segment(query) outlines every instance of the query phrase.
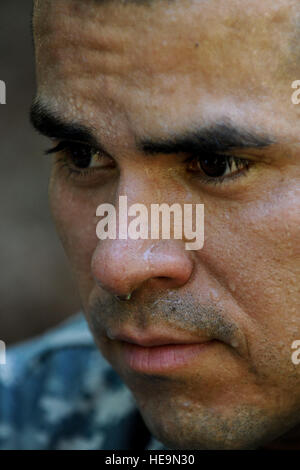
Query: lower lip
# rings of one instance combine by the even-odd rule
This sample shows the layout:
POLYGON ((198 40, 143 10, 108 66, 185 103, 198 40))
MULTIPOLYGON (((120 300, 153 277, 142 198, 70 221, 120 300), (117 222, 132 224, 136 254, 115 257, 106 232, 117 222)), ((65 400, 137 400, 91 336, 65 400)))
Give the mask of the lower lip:
POLYGON ((157 373, 180 368, 189 364, 192 359, 193 359, 216 342, 214 339, 200 344, 173 344, 150 347, 145 347, 125 342, 123 344, 122 358, 128 366, 136 372, 149 373, 157 373))

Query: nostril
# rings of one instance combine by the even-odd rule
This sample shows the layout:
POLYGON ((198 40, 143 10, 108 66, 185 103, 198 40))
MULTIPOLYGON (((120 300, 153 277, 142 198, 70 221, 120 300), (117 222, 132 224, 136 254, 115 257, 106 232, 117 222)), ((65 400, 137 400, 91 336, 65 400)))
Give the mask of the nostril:
POLYGON ((127 301, 131 299, 132 293, 125 295, 117 295, 115 296, 118 301, 127 301))

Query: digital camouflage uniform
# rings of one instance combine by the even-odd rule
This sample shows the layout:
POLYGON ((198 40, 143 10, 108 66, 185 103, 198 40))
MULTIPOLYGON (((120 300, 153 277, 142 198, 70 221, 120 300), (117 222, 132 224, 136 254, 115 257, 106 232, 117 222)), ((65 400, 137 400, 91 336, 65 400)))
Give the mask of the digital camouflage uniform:
POLYGON ((6 356, 6 365, 0 365, 0 449, 59 449, 63 450, 82 449, 92 450, 97 449, 111 450, 134 449, 166 449, 163 445, 151 436, 142 420, 134 400, 132 394, 106 360, 101 355, 95 344, 86 322, 82 314, 78 314, 54 329, 36 339, 25 342, 8 349, 6 356))

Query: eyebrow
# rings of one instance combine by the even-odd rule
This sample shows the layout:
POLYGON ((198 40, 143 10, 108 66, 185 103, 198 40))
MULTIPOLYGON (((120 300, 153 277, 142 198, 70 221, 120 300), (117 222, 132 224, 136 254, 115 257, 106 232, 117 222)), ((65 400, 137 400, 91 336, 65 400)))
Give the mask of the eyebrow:
MULTIPOLYGON (((176 132, 165 138, 136 138, 136 145, 139 151, 148 156, 160 154, 180 154, 182 153, 190 155, 201 154, 205 155, 210 154, 219 154, 234 150, 253 149, 264 149, 276 143, 276 139, 262 132, 252 131, 235 126, 224 118, 219 122, 203 126, 195 130, 183 132, 176 132)), ((43 135, 58 140, 75 141, 83 143, 95 148, 110 156, 109 152, 105 148, 94 134, 93 130, 79 123, 66 121, 55 113, 47 106, 36 99, 32 105, 30 111, 30 119, 31 123, 36 130, 43 135)))
POLYGON ((80 123, 66 121, 46 106, 38 101, 34 101, 30 109, 30 121, 33 127, 41 134, 52 139, 80 142, 96 148, 107 154, 109 154, 95 136, 93 131, 80 123))
POLYGON ((276 139, 263 133, 259 133, 256 131, 251 131, 233 125, 224 119, 219 122, 191 131, 180 133, 176 133, 169 138, 164 139, 143 139, 139 146, 144 153, 149 155, 162 154, 176 154, 180 153, 193 154, 199 153, 206 154, 213 154, 224 153, 236 149, 263 149, 276 143, 276 139))

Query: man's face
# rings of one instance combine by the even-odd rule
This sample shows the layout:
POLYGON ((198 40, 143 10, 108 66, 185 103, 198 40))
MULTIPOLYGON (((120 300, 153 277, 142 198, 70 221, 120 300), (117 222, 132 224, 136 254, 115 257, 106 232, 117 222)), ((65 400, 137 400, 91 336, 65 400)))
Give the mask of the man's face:
POLYGON ((42 132, 51 136, 59 146, 53 157, 53 169, 50 182, 50 202, 56 225, 77 280, 87 320, 102 353, 131 389, 146 423, 155 436, 171 448, 250 448, 264 445, 297 426, 300 407, 300 367, 293 365, 291 343, 300 338, 299 248, 300 202, 300 183, 299 108, 291 102, 291 83, 300 77, 300 53, 297 25, 297 1, 186 0, 148 4, 71 0, 39 0, 36 5, 34 23, 35 29, 39 107, 35 106, 35 122, 42 132), (111 203, 118 209, 120 195, 126 195, 128 207, 135 203, 150 204, 205 204, 205 243, 200 251, 185 250, 185 240, 98 239, 96 209, 102 203, 111 203), (121 303, 116 296, 131 293, 132 298, 121 303), (167 343, 193 343, 189 346, 157 346, 167 343))

